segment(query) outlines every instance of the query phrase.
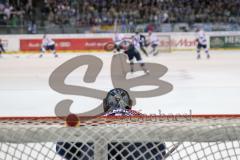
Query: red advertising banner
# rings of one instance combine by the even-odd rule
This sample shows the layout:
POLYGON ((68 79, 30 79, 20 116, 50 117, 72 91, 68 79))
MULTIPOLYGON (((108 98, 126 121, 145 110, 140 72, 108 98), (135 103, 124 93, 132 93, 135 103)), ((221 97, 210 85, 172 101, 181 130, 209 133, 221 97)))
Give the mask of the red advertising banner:
MULTIPOLYGON (((56 49, 59 51, 92 51, 90 50, 97 51, 104 51, 104 47, 106 43, 111 42, 112 42, 112 38, 55 38, 54 40, 56 43, 56 49)), ((169 47, 173 49, 180 49, 178 50, 185 49, 194 49, 196 46, 195 36, 182 37, 180 36, 173 37, 161 35, 159 37, 159 46, 164 48, 169 47)), ((38 38, 40 39, 20 39, 20 51, 39 51, 41 46, 42 40, 42 39, 38 38)))
MULTIPOLYGON (((62 39, 58 38, 60 39, 53 39, 56 43, 56 49, 60 51, 65 51, 69 50, 76 51, 97 50, 104 50, 104 45, 109 42, 113 42, 111 38, 88 38, 76 39, 78 38, 72 39, 65 39, 67 38, 62 39)), ((39 51, 41 46, 42 40, 43 39, 21 39, 20 42, 20 50, 23 51, 39 51)))

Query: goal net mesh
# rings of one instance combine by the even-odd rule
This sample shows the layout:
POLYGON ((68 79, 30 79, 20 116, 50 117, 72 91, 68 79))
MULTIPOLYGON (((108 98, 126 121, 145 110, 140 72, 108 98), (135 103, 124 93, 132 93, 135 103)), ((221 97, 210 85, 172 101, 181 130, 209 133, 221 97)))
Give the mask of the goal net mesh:
POLYGON ((142 117, 97 117, 82 121, 75 127, 67 127, 64 119, 51 117, 11 118, 0 118, 0 160, 61 160, 65 159, 74 160, 160 160, 164 159, 171 160, 236 160, 240 159, 240 117, 232 116, 223 117, 211 116, 173 117, 147 116, 142 117))

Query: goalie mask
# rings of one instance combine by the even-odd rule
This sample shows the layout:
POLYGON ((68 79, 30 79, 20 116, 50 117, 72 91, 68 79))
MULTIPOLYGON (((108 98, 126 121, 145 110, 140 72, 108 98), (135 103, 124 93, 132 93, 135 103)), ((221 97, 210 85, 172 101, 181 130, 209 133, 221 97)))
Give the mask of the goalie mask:
POLYGON ((103 104, 104 112, 106 112, 110 110, 119 109, 131 109, 132 107, 132 100, 131 100, 129 95, 128 92, 123 89, 119 88, 115 88, 115 89, 110 90, 107 95, 105 99, 104 97, 103 104))

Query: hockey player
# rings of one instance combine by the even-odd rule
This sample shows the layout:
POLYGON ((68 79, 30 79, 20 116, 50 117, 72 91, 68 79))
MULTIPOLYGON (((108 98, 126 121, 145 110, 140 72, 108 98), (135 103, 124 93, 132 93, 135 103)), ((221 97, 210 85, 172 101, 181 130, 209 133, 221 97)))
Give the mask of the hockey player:
MULTIPOLYGON (((166 148, 165 143, 157 142, 146 142, 148 143, 140 142, 123 142, 125 143, 120 143, 109 145, 109 152, 110 150, 108 157, 109 159, 122 160, 133 160, 137 159, 150 160, 150 159, 155 160, 161 160, 165 159, 166 152, 166 148)), ((136 111, 132 110, 132 101, 127 91, 124 90, 120 88, 116 88, 109 91, 106 97, 103 101, 104 111, 105 112, 104 116, 144 116, 144 115, 136 111)))
POLYGON ((57 53, 56 55, 55 42, 53 40, 46 35, 43 35, 43 38, 41 46, 41 52, 39 57, 42 58, 44 53, 49 50, 51 50, 54 56, 54 57, 58 57, 57 53))
POLYGON ((159 40, 157 36, 153 34, 151 30, 149 30, 148 33, 148 45, 150 45, 152 49, 149 54, 155 56, 159 54, 159 50, 157 49, 159 42, 159 40))
POLYGON ((144 115, 140 113, 132 110, 132 100, 131 100, 129 95, 128 92, 123 89, 119 88, 117 88, 110 90, 107 94, 106 98, 104 98, 103 102, 104 116, 129 116, 140 115, 144 115))
POLYGON ((127 48, 124 53, 127 54, 128 58, 130 62, 130 67, 132 74, 134 71, 134 57, 140 65, 143 71, 148 74, 149 73, 145 67, 145 63, 143 62, 140 54, 136 48, 137 46, 138 48, 139 44, 135 39, 133 35, 132 40, 132 41, 127 48))
MULTIPOLYGON (((121 160, 133 160, 137 159, 146 160, 161 160, 165 159, 167 155, 166 151, 166 147, 165 143, 161 142, 109 142, 108 148, 108 159, 121 160)), ((124 90, 120 88, 116 88, 109 91, 103 101, 104 112, 103 116, 124 116, 139 116, 144 114, 132 110, 132 101, 128 93, 124 90)), ((56 145, 56 150, 58 154, 67 160, 90 160, 94 159, 94 150, 93 145, 94 147, 94 142, 85 143, 79 142, 58 142, 56 145)))
POLYGON ((197 40, 196 38, 197 44, 197 59, 200 59, 201 57, 200 52, 202 48, 205 49, 205 52, 208 59, 210 58, 209 52, 207 46, 207 42, 205 33, 203 29, 198 29, 196 30, 197 32, 197 40))
POLYGON ((145 49, 146 43, 146 37, 144 35, 140 34, 138 33, 140 32, 136 32, 134 38, 137 43, 139 43, 139 47, 142 52, 147 56, 148 56, 148 54, 145 49))
POLYGON ((116 51, 114 52, 118 51, 116 52, 120 52, 121 48, 122 50, 121 44, 124 40, 123 41, 123 37, 120 33, 116 32, 114 33, 113 42, 115 43, 115 47, 116 51))
POLYGON ((0 59, 2 57, 2 53, 5 53, 5 50, 2 43, 2 40, 0 38, 0 59))

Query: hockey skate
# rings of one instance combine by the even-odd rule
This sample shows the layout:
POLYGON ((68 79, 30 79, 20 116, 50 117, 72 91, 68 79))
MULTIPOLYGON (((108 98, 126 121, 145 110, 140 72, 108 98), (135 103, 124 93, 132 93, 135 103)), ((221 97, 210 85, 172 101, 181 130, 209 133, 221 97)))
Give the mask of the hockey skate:
POLYGON ((198 56, 197 54, 197 58, 198 60, 201 59, 200 53, 198 56))
POLYGON ((210 55, 208 53, 207 55, 207 59, 210 59, 210 55))

